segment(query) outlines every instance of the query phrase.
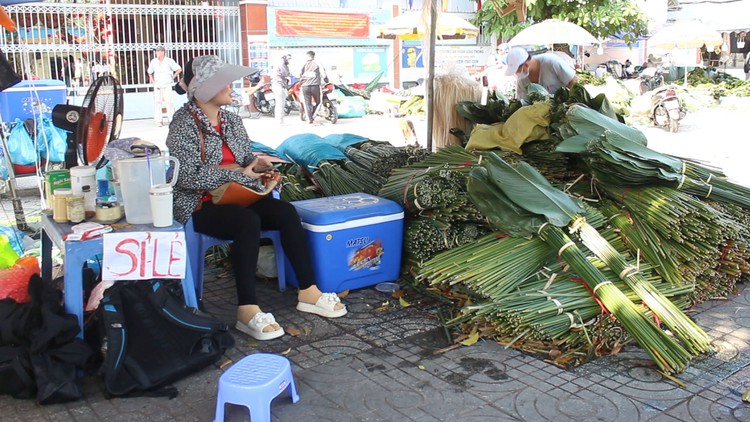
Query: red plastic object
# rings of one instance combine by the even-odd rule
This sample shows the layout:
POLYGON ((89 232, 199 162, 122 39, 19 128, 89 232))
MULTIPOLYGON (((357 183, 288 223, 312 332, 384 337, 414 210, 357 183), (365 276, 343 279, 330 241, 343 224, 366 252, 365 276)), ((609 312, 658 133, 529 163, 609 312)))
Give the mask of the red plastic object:
POLYGON ((35 173, 37 168, 33 165, 25 165, 13 164, 14 175, 15 173, 16 175, 23 174, 28 174, 35 173))
MULTIPOLYGON (((0 299, 10 298, 19 303, 25 303, 30 301, 30 297, 28 293, 28 284, 30 279, 33 274, 39 274, 40 270, 37 259, 33 257, 34 263, 19 260, 20 262, 10 268, 0 270, 0 299)), ((26 258, 21 259, 26 261, 26 258)))

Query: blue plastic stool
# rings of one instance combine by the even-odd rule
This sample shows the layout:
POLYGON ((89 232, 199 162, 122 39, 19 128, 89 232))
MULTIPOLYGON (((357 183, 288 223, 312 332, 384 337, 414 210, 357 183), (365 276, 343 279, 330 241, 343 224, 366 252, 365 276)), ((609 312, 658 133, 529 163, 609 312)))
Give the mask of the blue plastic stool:
MULTIPOLYGON (((192 276, 198 298, 202 297, 205 266, 205 254, 209 247, 219 245, 232 243, 231 240, 220 239, 204 234, 195 231, 191 217, 184 226, 188 254, 190 260, 192 276)), ((277 275, 280 291, 285 291, 286 287, 286 257, 281 242, 279 231, 262 231, 260 237, 269 239, 273 242, 277 269, 277 275)))
POLYGON ((271 422, 271 401, 287 388, 294 404, 299 400, 290 364, 287 358, 273 354, 257 353, 243 358, 227 370, 219 379, 216 409, 214 422, 223 422, 225 402, 247 407, 250 413, 252 422, 271 422))

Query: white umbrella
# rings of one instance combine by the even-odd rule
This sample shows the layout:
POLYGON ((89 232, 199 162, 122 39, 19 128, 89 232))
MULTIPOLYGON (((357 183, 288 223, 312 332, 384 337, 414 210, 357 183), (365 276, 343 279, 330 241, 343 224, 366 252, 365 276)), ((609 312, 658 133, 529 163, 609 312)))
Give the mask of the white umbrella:
POLYGON ((538 23, 534 24, 522 30, 507 43, 512 46, 527 45, 567 44, 576 45, 588 45, 600 43, 593 35, 581 27, 573 23, 554 19, 548 19, 538 23))
MULTIPOLYGON (((378 38, 385 38, 392 39, 398 37, 402 40, 420 40, 429 26, 429 22, 424 22, 421 13, 415 12, 407 12, 395 17, 379 28, 379 34, 378 38)), ((455 39, 476 38, 479 32, 478 28, 462 18, 448 14, 442 13, 438 15, 437 29, 436 34, 438 38, 445 39, 455 39)))
POLYGON ((657 48, 670 50, 676 48, 701 48, 704 44, 709 48, 720 46, 723 42, 721 35, 718 31, 714 30, 698 21, 679 21, 672 25, 663 28, 652 35, 648 40, 648 46, 651 48, 657 48))

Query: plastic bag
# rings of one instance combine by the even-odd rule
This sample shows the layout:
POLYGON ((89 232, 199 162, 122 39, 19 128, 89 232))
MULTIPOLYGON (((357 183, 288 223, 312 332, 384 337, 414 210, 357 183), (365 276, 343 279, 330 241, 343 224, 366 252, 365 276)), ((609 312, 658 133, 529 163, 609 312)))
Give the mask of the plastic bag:
POLYGON ((67 135, 65 131, 56 127, 48 117, 42 116, 37 122, 37 136, 36 143, 39 156, 46 159, 50 162, 65 162, 65 153, 67 149, 67 135))
POLYGON ((0 299, 10 298, 19 303, 25 303, 30 301, 30 297, 28 291, 28 287, 29 281, 32 275, 40 273, 40 267, 37 259, 33 257, 26 257, 20 259, 10 268, 0 270, 0 299))
POLYGON ((22 165, 31 165, 35 164, 37 155, 34 147, 34 143, 28 132, 25 128, 23 123, 20 119, 16 119, 14 125, 9 134, 7 142, 9 156, 12 163, 22 165))
POLYGON ((24 232, 20 230, 16 230, 8 226, 0 226, 0 234, 6 236, 9 240, 10 245, 13 249, 19 256, 23 255, 24 251, 23 240, 25 236, 24 232))
POLYGON ((7 180, 9 176, 8 171, 6 164, 6 161, 2 147, 0 147, 0 179, 5 180, 7 180))
POLYGON ((13 248, 10 243, 8 237, 4 235, 0 235, 0 268, 4 269, 10 267, 18 260, 19 256, 13 248))

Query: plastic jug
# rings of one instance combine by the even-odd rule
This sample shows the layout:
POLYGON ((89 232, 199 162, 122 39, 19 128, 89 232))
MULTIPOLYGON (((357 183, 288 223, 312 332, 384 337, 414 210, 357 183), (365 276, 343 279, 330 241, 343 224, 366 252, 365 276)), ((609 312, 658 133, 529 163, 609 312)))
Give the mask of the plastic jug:
POLYGON ((149 224, 153 221, 151 212, 149 192, 151 186, 165 183, 169 161, 174 164, 172 179, 169 183, 172 187, 176 183, 179 169, 179 161, 173 157, 157 156, 121 159, 115 162, 117 176, 122 194, 121 201, 124 207, 126 221, 130 224, 149 224))

